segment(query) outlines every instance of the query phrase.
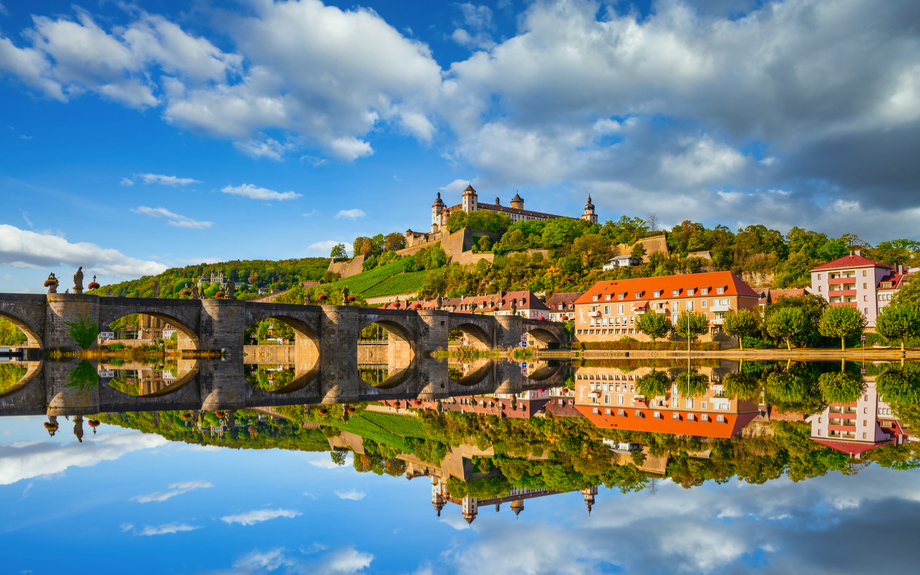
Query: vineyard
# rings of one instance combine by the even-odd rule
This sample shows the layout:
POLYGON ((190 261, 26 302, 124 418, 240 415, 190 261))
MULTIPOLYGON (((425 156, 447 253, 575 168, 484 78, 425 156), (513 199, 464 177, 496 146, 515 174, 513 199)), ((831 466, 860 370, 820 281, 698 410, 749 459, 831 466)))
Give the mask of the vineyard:
POLYGON ((424 271, 407 272, 406 268, 411 268, 413 261, 411 257, 407 257, 378 268, 344 279, 339 280, 330 284, 325 284, 319 287, 328 293, 341 290, 346 285, 352 294, 361 294, 364 298, 414 292, 418 290, 428 272, 424 271))

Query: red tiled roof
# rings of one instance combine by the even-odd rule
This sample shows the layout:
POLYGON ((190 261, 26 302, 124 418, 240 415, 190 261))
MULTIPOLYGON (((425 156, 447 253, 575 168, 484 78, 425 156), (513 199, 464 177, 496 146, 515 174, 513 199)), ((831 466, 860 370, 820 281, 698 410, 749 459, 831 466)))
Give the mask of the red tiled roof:
POLYGON ((904 281, 910 279, 912 274, 908 273, 901 274, 891 274, 884 277, 880 280, 880 286, 881 286, 881 282, 892 282, 892 287, 888 288, 883 287, 879 287, 879 291, 890 290, 896 290, 900 288, 904 281))
POLYGON ((574 303, 584 292, 559 292, 561 293, 556 293, 548 299, 545 303, 550 310, 554 310, 560 303, 566 306, 562 309, 566 310, 568 305, 574 303))
POLYGON ((632 302, 653 300, 655 291, 662 290, 661 300, 687 297, 687 288, 697 288, 696 294, 690 297, 701 297, 700 288, 709 287, 711 292, 705 297, 720 296, 744 296, 759 298, 757 293, 729 271, 620 280, 597 282, 574 303, 579 304, 593 303, 593 295, 602 296, 608 294, 612 295, 611 302, 632 302), (724 285, 726 289, 723 294, 716 294, 716 288, 724 285), (679 296, 671 296, 674 289, 680 289, 679 296), (624 292, 626 296, 621 300, 617 295, 624 292), (643 292, 640 298, 635 298, 636 292, 643 292))
POLYGON ((812 438, 812 441, 844 453, 851 455, 862 453, 890 443, 891 440, 875 443, 852 442, 846 441, 834 441, 823 439, 812 438))
POLYGON ((810 271, 829 270, 847 268, 872 267, 879 267, 891 269, 891 266, 856 254, 850 254, 814 268, 810 271))
POLYGON ((745 413, 706 413, 711 421, 701 421, 700 417, 704 412, 675 411, 617 406, 609 407, 614 415, 592 414, 592 406, 576 405, 576 409, 597 426, 603 428, 694 436, 700 436, 718 438, 730 438, 761 414, 758 410, 745 413), (653 416, 653 411, 660 411, 662 416, 659 420, 653 416), (625 416, 615 415, 618 409, 624 409, 625 416), (724 415, 725 422, 716 421, 717 415, 724 415), (681 419, 672 419, 672 413, 678 413, 681 419), (695 414, 695 420, 688 420, 687 415, 695 414), (641 412, 643 417, 636 417, 635 411, 641 412))

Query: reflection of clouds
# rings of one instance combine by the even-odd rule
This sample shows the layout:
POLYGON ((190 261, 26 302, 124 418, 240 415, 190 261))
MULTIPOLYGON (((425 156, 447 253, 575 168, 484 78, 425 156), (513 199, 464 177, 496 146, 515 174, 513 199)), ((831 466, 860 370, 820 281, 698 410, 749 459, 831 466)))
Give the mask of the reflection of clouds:
MULTIPOLYGON (((301 550, 301 556, 289 553, 283 547, 265 551, 255 550, 239 558, 234 564, 232 570, 219 570, 220 575, 251 575, 274 572, 289 574, 331 575, 361 572, 370 566, 376 556, 347 547, 313 556, 317 549, 313 548, 305 552, 301 550), (302 555, 310 555, 309 560, 302 555)), ((326 547, 319 545, 317 551, 324 551, 326 547)))
POLYGON ((214 487, 210 482, 202 481, 192 481, 173 484, 169 485, 170 491, 162 493, 156 492, 141 496, 138 496, 132 499, 140 503, 157 502, 162 502, 181 494, 187 493, 196 489, 214 487))
POLYGON ((312 454, 307 456, 307 462, 313 466, 326 469, 336 469, 341 467, 350 468, 353 464, 353 455, 350 451, 346 456, 345 461, 341 466, 336 463, 329 457, 328 453, 318 454, 312 454))
POLYGON ((103 461, 115 460, 130 452, 158 447, 169 443, 165 438, 155 435, 145 435, 136 431, 126 431, 85 437, 82 444, 77 442, 61 443, 50 441, 26 441, 0 445, 0 485, 8 485, 24 479, 62 473, 69 467, 91 467, 103 461))
POLYGON ((472 544, 446 552, 452 572, 479 572, 563 573, 582 574, 609 572, 612 566, 626 572, 651 573, 697 572, 832 573, 874 573, 916 569, 900 541, 891 533, 913 533, 920 510, 919 473, 870 468, 850 477, 836 474, 797 483, 784 478, 766 484, 739 489, 737 480, 721 486, 710 484, 687 491, 669 482, 661 482, 654 498, 645 493, 621 495, 608 491, 600 494, 590 521, 581 512, 568 524, 518 523, 512 530, 503 518, 475 522, 479 535, 472 544), (856 548, 866 552, 852 553, 856 548))
POLYGON ((358 501, 366 497, 366 493, 364 492, 352 489, 353 490, 336 490, 335 493, 340 499, 347 500, 351 500, 358 501))
POLYGON ((145 536, 151 536, 167 534, 171 534, 196 530, 203 528, 200 526, 194 526, 183 523, 173 523, 157 526, 146 526, 140 531, 136 533, 136 535, 145 536))
POLYGON ((245 526, 251 525, 262 522, 281 517, 288 518, 293 518, 303 514, 299 511, 280 509, 261 509, 239 514, 222 517, 221 520, 229 524, 238 523, 245 526))

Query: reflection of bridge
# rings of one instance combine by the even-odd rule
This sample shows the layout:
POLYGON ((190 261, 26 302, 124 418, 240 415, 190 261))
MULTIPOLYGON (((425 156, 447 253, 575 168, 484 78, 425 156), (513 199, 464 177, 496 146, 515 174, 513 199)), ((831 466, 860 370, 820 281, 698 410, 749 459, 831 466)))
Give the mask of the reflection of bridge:
POLYGON ((116 319, 138 312, 169 321, 180 333, 179 350, 227 350, 228 361, 180 360, 178 379, 166 389, 150 396, 135 397, 122 394, 105 385, 80 397, 77 391, 66 387, 67 375, 74 365, 49 362, 30 364, 30 371, 16 386, 0 393, 0 414, 44 413, 45 409, 90 413, 101 411, 203 408, 226 409, 257 405, 279 405, 310 402, 347 402, 382 398, 435 397, 493 391, 502 386, 513 392, 529 381, 515 364, 492 364, 478 368, 476 381, 453 382, 449 377, 447 362, 431 359, 431 351, 448 348, 448 333, 459 328, 478 347, 489 349, 515 347, 527 333, 543 344, 562 341, 562 325, 552 322, 531 320, 515 316, 485 316, 430 310, 379 310, 353 307, 296 305, 225 300, 179 300, 132 298, 102 298, 90 295, 52 294, 0 294, 0 316, 12 321, 27 335, 29 347, 75 347, 64 324, 84 316, 104 327, 116 319), (295 330, 296 372, 293 381, 284 388, 270 393, 253 386, 243 376, 244 332, 248 327, 265 319, 278 319, 295 330), (362 382, 358 369, 358 340, 361 330, 374 322, 388 330, 388 379, 376 388, 362 382))

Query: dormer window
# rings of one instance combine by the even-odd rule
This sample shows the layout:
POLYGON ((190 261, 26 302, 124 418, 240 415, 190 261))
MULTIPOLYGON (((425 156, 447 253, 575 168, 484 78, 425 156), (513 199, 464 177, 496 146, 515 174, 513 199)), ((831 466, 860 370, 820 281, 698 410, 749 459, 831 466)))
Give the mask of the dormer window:
POLYGON ((618 299, 621 300, 625 299, 627 294, 625 293, 627 292, 622 292, 618 294, 618 299))
POLYGON ((608 301, 611 300, 612 296, 611 294, 606 294, 604 299, 608 301))
POLYGON ((717 294, 724 294, 726 289, 726 286, 718 286, 717 289, 717 294))
POLYGON ((701 295, 708 295, 709 291, 709 289, 708 287, 704 287, 702 288, 701 289, 701 295))
POLYGON ((687 293, 688 296, 692 296, 695 295, 696 289, 697 288, 688 288, 687 293))
POLYGON ((600 298, 599 294, 596 294, 592 296, 592 301, 598 301, 600 298))
POLYGON ((672 292, 672 297, 680 296, 679 295, 681 290, 679 289, 673 289, 672 292))
POLYGON ((639 291, 635 292, 635 297, 636 299, 640 299, 643 297, 644 293, 644 291, 639 291))
POLYGON ((663 290, 655 290, 652 296, 656 298, 661 297, 663 290))

